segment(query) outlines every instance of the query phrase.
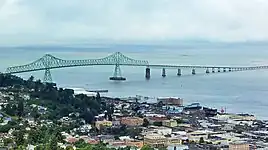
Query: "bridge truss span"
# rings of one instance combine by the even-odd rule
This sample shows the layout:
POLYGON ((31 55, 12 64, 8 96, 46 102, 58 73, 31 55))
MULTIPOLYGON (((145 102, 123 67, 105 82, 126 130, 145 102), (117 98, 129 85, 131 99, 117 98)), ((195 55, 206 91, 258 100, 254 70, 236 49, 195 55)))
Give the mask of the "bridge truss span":
POLYGON ((53 56, 49 54, 47 54, 41 58, 29 64, 18 66, 10 67, 6 69, 6 73, 13 73, 11 74, 17 73, 28 72, 42 70, 59 68, 70 67, 82 66, 99 65, 116 65, 135 66, 148 66, 149 62, 148 61, 140 60, 135 60, 128 57, 119 52, 117 52, 109 56, 99 59, 95 59, 75 60, 64 60, 53 56))
MULTIPOLYGON (((94 59, 74 60, 64 60, 56 57, 49 54, 44 55, 43 57, 31 63, 24 65, 19 66, 9 67, 6 69, 6 73, 12 74, 19 73, 37 71, 41 70, 45 70, 45 74, 44 81, 46 81, 50 82, 50 80, 52 80, 50 72, 50 69, 62 68, 69 67, 85 66, 100 65, 116 65, 117 69, 114 70, 120 70, 118 68, 120 65, 129 66, 148 66, 150 62, 143 60, 136 60, 128 57, 119 52, 117 52, 113 54, 103 58, 98 59, 94 59)), ((121 76, 121 73, 117 72, 113 74, 115 74, 121 76)))

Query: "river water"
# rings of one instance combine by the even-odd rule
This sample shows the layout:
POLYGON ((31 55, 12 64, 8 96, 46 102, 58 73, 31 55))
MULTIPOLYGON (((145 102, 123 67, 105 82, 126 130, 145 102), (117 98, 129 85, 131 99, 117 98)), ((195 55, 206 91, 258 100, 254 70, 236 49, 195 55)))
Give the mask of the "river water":
MULTIPOLYGON (((250 113, 255 115, 261 119, 268 119, 268 70, 262 70, 225 73, 205 74, 205 70, 201 69, 197 69, 195 76, 191 75, 191 69, 182 69, 183 76, 177 77, 177 70, 166 70, 167 74, 166 78, 161 78, 161 69, 151 69, 151 78, 149 81, 145 80, 145 67, 121 67, 123 76, 128 80, 124 82, 117 82, 109 81, 108 78, 113 75, 114 66, 88 66, 86 67, 81 67, 58 69, 52 70, 53 80, 61 87, 76 87, 94 90, 99 89, 106 89, 110 91, 105 96, 112 96, 116 97, 140 95, 153 97, 164 96, 174 96, 183 98, 185 105, 194 102, 199 102, 203 105, 219 109, 226 108, 227 112, 244 113, 250 113)), ((118 45, 97 46, 84 48, 59 47, 1 48, 0 58, 0 68, 2 72, 9 66, 25 64, 29 63, 42 57, 46 52, 63 59, 77 59, 102 58, 114 52, 119 51, 128 56, 135 59, 147 60, 152 64, 201 65, 238 66, 245 66, 268 65, 268 46, 264 45, 245 45, 241 44, 233 45, 198 45, 191 44, 187 45, 167 46, 118 45)), ((32 74, 37 78, 43 79, 44 71, 17 74, 26 79, 32 74)))

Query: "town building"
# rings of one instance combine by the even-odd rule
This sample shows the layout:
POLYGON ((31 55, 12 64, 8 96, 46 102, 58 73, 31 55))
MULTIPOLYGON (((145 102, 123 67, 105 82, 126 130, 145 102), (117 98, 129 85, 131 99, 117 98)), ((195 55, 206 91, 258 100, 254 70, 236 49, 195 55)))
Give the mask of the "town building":
POLYGON ((157 101, 159 104, 160 102, 166 105, 172 105, 183 106, 183 99, 176 97, 159 97, 158 96, 157 101))
POLYGON ((157 134, 147 134, 149 135, 145 135, 144 138, 144 144, 147 145, 148 145, 154 148, 164 147, 167 146, 168 142, 167 138, 165 136, 157 134))
POLYGON ((182 106, 170 105, 165 105, 167 106, 162 106, 162 111, 163 111, 168 114, 179 114, 183 112, 183 107, 182 106))
POLYGON ((143 124, 144 120, 143 118, 135 117, 124 117, 122 118, 121 119, 121 124, 129 126, 141 126, 143 124))
POLYGON ((168 142, 168 145, 181 145, 182 143, 182 141, 180 137, 174 136, 172 137, 170 137, 166 140, 168 140, 167 144, 168 142))
POLYGON ((177 125, 177 121, 172 119, 168 120, 164 120, 162 123, 163 126, 170 127, 176 127, 177 125))
POLYGON ((151 117, 146 117, 146 118, 149 122, 150 124, 154 124, 156 122, 160 122, 161 123, 165 120, 167 120, 167 117, 163 116, 165 117, 161 116, 149 116, 151 117))
POLYGON ((113 120, 112 122, 113 126, 120 126, 121 125, 121 121, 119 120, 113 120))
POLYGON ((154 126, 149 126, 148 128, 144 130, 142 134, 144 135, 153 134, 165 135, 163 136, 167 135, 171 135, 172 131, 172 129, 170 128, 165 127, 161 126, 162 127, 154 126))
POLYGON ((139 149, 143 147, 143 141, 126 141, 126 146, 134 147, 139 148, 139 149))
POLYGON ((191 132, 186 135, 188 135, 188 139, 192 141, 199 141, 201 137, 202 138, 206 140, 207 138, 208 140, 208 135, 212 133, 212 131, 204 130, 196 130, 198 131, 191 132))
POLYGON ((229 148, 229 150, 250 150, 250 148, 249 144, 241 142, 242 143, 230 143, 229 148))
POLYGON ((111 127, 112 126, 112 122, 110 121, 105 120, 101 121, 96 121, 95 124, 96 128, 99 129, 100 129, 101 126, 106 127, 111 127))
POLYGON ((171 128, 163 127, 155 127, 155 129, 154 129, 158 134, 163 135, 170 135, 172 133, 172 129, 171 128))

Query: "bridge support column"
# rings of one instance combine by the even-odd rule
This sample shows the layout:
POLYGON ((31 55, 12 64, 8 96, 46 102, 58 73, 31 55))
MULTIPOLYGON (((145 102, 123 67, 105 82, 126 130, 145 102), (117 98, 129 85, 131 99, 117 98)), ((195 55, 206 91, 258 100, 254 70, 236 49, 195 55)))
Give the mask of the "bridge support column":
POLYGON ((148 67, 146 68, 145 77, 146 79, 150 79, 150 75, 151 77, 150 72, 150 68, 148 67))
POLYGON ((215 68, 212 68, 212 73, 215 73, 215 68))
POLYGON ((192 75, 195 75, 196 73, 195 69, 192 69, 192 75))
POLYGON ((209 68, 207 68, 206 71, 207 74, 210 73, 209 68))
POLYGON ((52 76, 50 70, 51 69, 45 69, 44 82, 49 83, 53 82, 52 81, 52 76))
POLYGON ((181 73, 181 69, 178 69, 178 71, 177 76, 181 76, 182 74, 181 73))
POLYGON ((116 63, 113 77, 108 78, 111 80, 118 81, 123 81, 127 79, 124 77, 122 77, 121 72, 120 66, 121 65, 117 64, 116 63))
POLYGON ((162 77, 166 77, 166 71, 164 67, 162 70, 162 77))
POLYGON ((220 68, 218 68, 218 72, 221 72, 220 68))
POLYGON ((231 70, 233 69, 229 68, 229 72, 233 71, 231 70))
POLYGON ((226 68, 225 69, 224 67, 223 72, 226 72, 226 68))

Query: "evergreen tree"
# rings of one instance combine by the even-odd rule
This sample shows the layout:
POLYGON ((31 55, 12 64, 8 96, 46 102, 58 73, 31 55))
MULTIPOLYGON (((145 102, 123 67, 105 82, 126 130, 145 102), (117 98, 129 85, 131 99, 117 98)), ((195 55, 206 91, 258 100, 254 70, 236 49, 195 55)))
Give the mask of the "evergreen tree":
POLYGON ((199 142, 201 144, 205 142, 203 137, 200 137, 199 142))
POLYGON ((22 130, 20 130, 14 133, 15 139, 15 143, 19 146, 20 145, 24 145, 25 140, 24 139, 24 131, 22 130))
POLYGON ((57 142, 57 138, 54 134, 50 140, 49 147, 50 150, 57 150, 58 149, 57 142))
POLYGON ((101 98, 99 92, 97 92, 96 96, 96 100, 100 103, 101 102, 101 98))
POLYGON ((17 109, 19 118, 20 117, 22 117, 24 113, 24 103, 22 99, 20 99, 18 103, 18 108, 17 109))
POLYGON ((149 121, 145 118, 144 117, 143 127, 148 127, 149 123, 149 121))

